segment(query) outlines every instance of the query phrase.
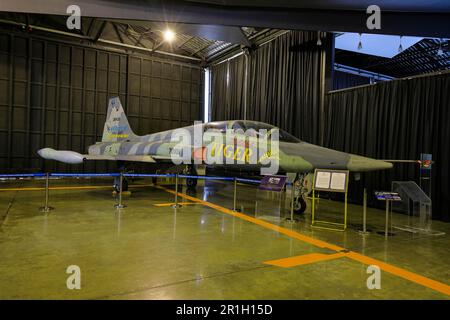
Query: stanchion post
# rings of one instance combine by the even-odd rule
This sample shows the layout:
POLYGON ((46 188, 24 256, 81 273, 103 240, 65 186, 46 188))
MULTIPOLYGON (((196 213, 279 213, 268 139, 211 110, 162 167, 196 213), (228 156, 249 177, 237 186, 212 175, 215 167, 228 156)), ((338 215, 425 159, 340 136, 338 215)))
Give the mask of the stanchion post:
POLYGON ((40 211, 46 213, 54 209, 55 208, 51 207, 48 205, 49 201, 49 178, 50 174, 46 172, 45 194, 45 202, 44 206, 39 208, 40 211))
POLYGON ((294 219, 293 220, 294 214, 294 206, 295 192, 294 188, 295 188, 294 184, 292 185, 291 198, 291 208, 290 212, 291 214, 290 220, 293 221, 294 219))
POLYGON ((175 202, 173 206, 172 207, 174 208, 178 208, 182 206, 178 204, 178 174, 176 174, 175 177, 175 202))
POLYGON ((365 233, 367 232, 366 227, 366 223, 367 205, 367 193, 366 188, 364 188, 363 201, 363 232, 365 233))
POLYGON ((291 201, 290 214, 290 218, 289 218, 285 220, 292 223, 295 222, 294 217, 294 193, 295 193, 294 189, 295 187, 294 182, 292 182, 291 193, 291 201))
POLYGON ((233 206, 232 210, 235 212, 237 211, 236 207, 237 197, 237 179, 235 176, 234 181, 234 185, 233 202, 233 206))
POLYGON ((123 189, 122 191, 123 183, 123 174, 121 171, 120 175, 119 184, 119 203, 115 205, 115 208, 120 209, 124 208, 126 206, 122 204, 122 197, 123 189))
POLYGON ((388 200, 386 200, 386 213, 385 230, 385 237, 388 237, 389 234, 388 227, 389 213, 389 209, 390 201, 388 200))
POLYGON ((363 197, 363 230, 358 232, 361 233, 359 234, 365 235, 369 234, 366 227, 367 219, 367 192, 366 188, 364 188, 363 197))

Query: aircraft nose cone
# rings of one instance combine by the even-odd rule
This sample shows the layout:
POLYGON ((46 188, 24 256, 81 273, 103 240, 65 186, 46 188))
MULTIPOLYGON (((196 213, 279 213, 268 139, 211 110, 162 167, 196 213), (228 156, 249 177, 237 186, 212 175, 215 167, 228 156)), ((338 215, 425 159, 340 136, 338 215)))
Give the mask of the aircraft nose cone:
POLYGON ((391 169, 393 168, 393 164, 390 162, 383 161, 379 160, 377 160, 381 169, 382 170, 387 169, 391 169))
POLYGON ((390 169, 393 167, 392 163, 391 163, 384 161, 355 155, 351 155, 350 160, 348 164, 348 169, 352 171, 362 172, 369 171, 381 170, 390 169))

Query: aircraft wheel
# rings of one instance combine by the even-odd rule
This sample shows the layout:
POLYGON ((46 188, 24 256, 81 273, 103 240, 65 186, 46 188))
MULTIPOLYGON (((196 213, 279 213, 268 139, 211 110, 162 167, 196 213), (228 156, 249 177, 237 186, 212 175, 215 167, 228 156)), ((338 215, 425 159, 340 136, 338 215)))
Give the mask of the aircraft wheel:
POLYGON ((197 179, 195 178, 187 178, 186 180, 186 184, 188 188, 193 188, 197 186, 197 179))
POLYGON ((307 207, 307 203, 306 202, 303 198, 304 197, 300 197, 295 200, 294 203, 294 211, 296 214, 300 214, 304 213, 307 207))
MULTIPOLYGON (((197 178, 187 178, 186 180, 186 184, 187 188, 191 189, 196 187, 197 185, 197 178)), ((195 166, 190 165, 188 166, 187 166, 185 170, 185 174, 193 176, 197 176, 197 172, 195 166)))

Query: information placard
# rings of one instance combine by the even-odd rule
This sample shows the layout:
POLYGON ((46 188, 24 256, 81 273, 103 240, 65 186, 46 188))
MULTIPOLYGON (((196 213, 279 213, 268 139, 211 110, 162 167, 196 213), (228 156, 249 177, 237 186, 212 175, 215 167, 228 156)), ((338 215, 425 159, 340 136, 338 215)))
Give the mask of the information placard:
POLYGON ((314 189, 320 191, 341 192, 345 192, 347 191, 349 171, 345 170, 320 169, 316 169, 314 179, 314 189))
POLYGON ((346 186, 347 174, 343 172, 332 172, 331 179, 330 189, 337 190, 344 192, 346 188, 346 186))
POLYGON ((318 171, 316 172, 315 183, 315 188, 318 189, 328 189, 330 188, 331 176, 331 172, 325 171, 318 171))
POLYGON ((286 182, 287 177, 285 176, 266 176, 261 180, 260 184, 259 189, 262 190, 279 192, 283 189, 286 182))
POLYGON ((314 181, 312 191, 312 206, 311 213, 312 211, 311 226, 314 228, 319 228, 336 231, 345 231, 347 227, 347 195, 349 174, 349 170, 325 169, 315 169, 314 176, 314 181), (316 207, 315 203, 316 199, 316 191, 320 191, 342 193, 344 194, 344 216, 343 223, 339 223, 335 221, 318 220, 316 217, 316 207))
POLYGON ((400 201, 402 200, 399 194, 395 192, 381 191, 375 191, 375 195, 378 200, 385 201, 400 201))

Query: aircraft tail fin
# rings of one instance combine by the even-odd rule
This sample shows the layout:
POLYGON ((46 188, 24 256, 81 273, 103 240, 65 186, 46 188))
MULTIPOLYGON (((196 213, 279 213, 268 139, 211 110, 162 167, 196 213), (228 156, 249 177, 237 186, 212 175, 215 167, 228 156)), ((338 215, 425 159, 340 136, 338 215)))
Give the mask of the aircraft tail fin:
POLYGON ((102 142, 113 142, 127 140, 133 140, 137 137, 133 132, 130 126, 127 118, 121 103, 119 97, 114 97, 109 99, 107 115, 103 131, 102 142))

